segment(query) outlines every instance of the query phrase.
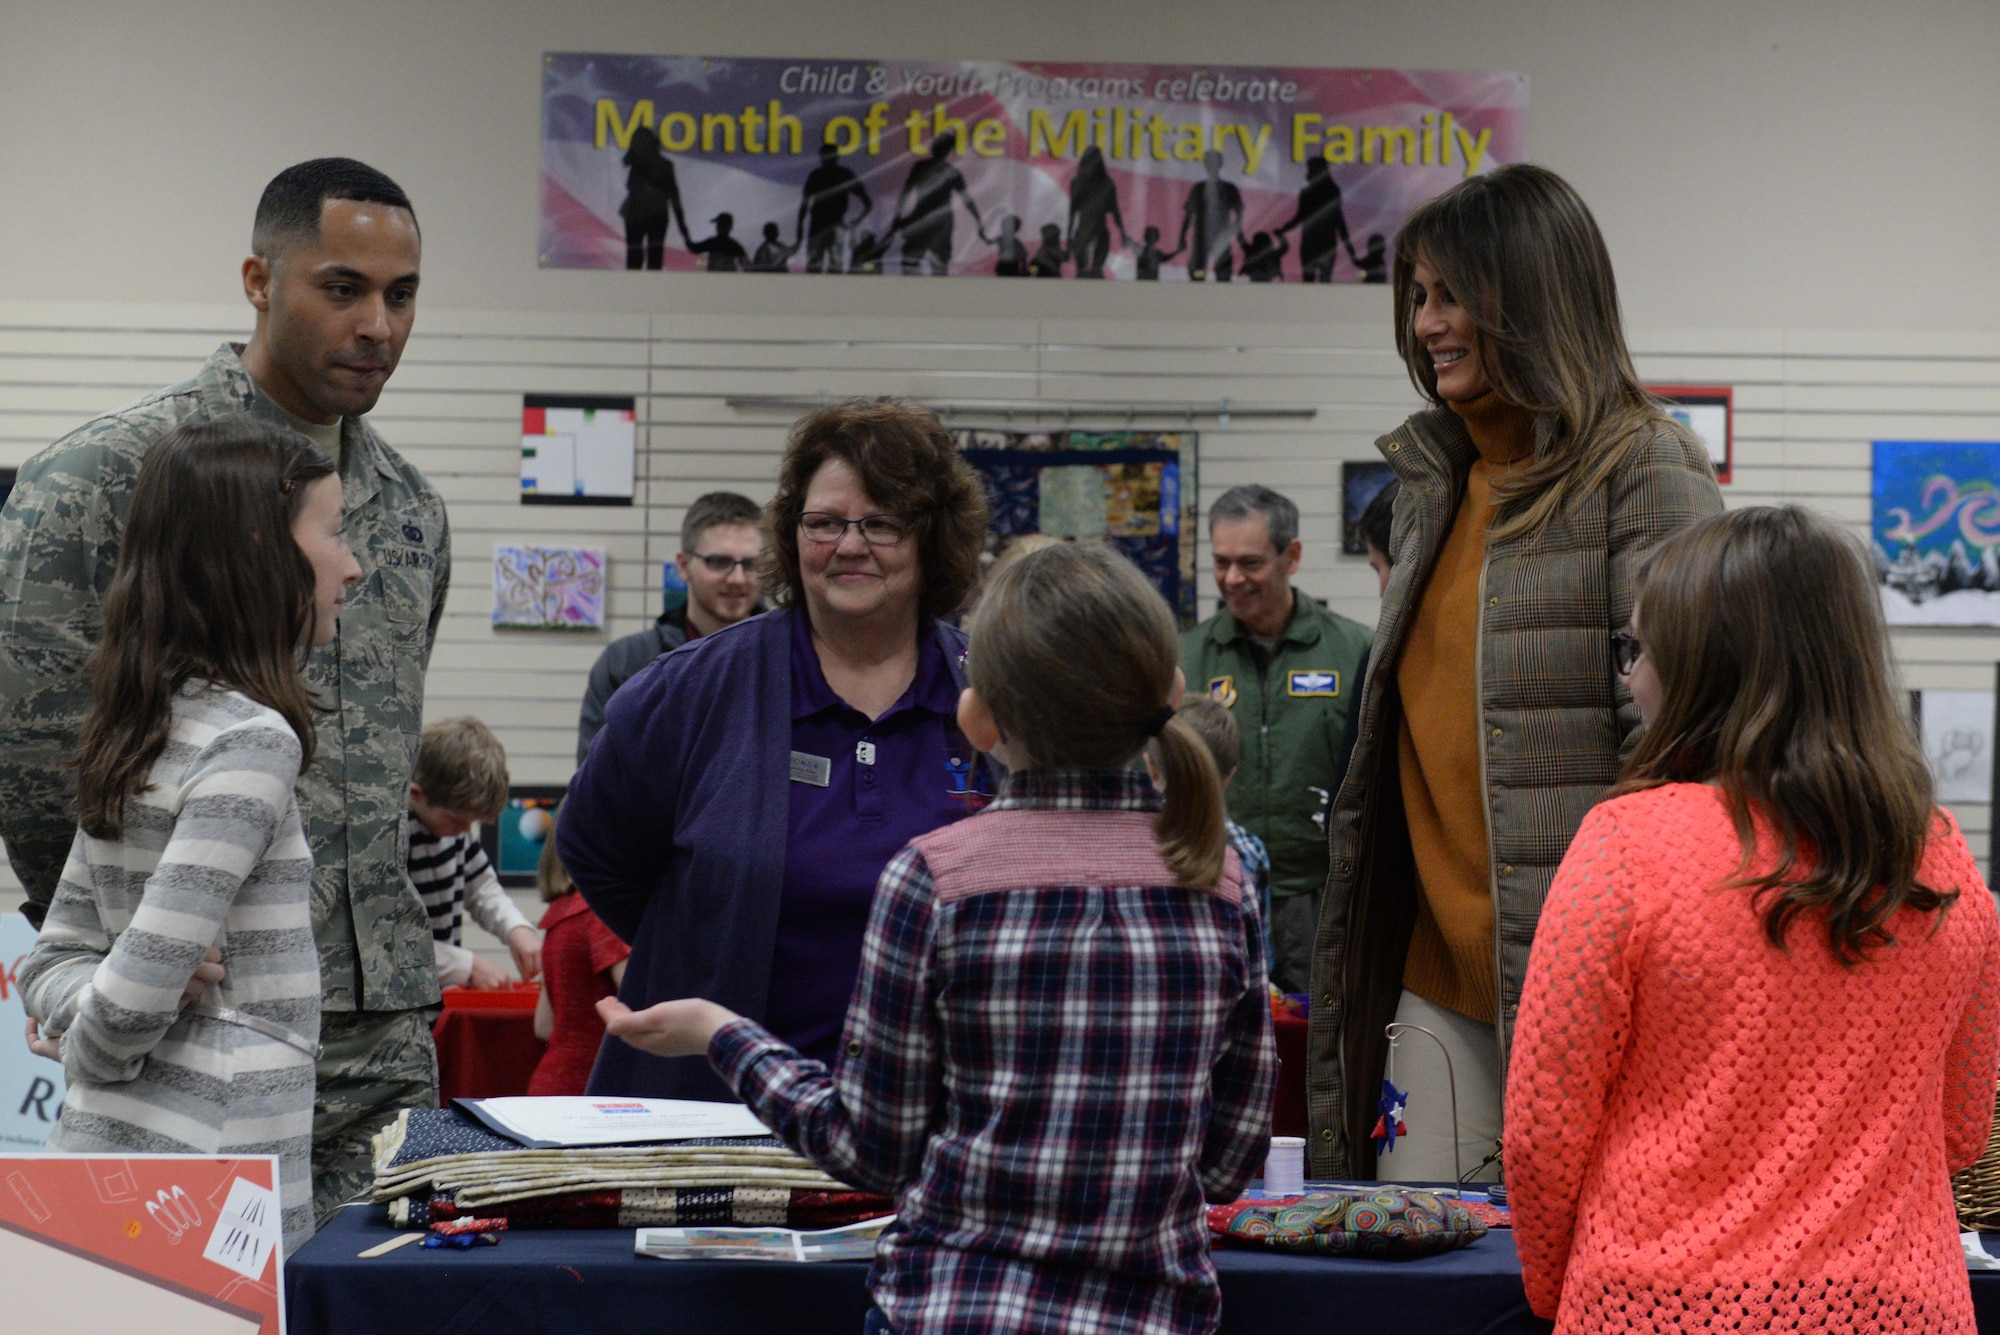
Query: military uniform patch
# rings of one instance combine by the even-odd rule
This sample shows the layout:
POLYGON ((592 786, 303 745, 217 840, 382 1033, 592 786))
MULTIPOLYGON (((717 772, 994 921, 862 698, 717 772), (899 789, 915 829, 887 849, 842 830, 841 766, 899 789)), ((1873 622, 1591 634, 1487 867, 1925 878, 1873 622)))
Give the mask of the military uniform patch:
POLYGON ((1207 687, 1207 695, 1209 699, 1227 708, 1232 708, 1238 700, 1238 694, 1232 675, 1222 675, 1209 680, 1207 687))
POLYGON ((1337 698, 1340 693, 1340 674, 1336 671, 1293 671, 1288 674, 1288 695, 1293 697, 1320 698, 1337 698))

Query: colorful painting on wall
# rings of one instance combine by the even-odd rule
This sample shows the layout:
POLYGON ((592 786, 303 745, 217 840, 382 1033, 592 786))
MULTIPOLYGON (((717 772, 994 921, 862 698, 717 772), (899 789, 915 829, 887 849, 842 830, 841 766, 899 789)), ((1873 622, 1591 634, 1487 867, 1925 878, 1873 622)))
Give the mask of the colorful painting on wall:
POLYGON ((554 832, 555 814, 566 792, 565 785, 512 785, 506 805, 496 820, 480 822, 479 839, 503 886, 521 888, 536 886, 542 851, 554 832))
POLYGON ((499 545, 495 547, 492 622, 495 627, 594 630, 604 627, 607 558, 604 549, 515 545, 499 545))
POLYGON ((1191 432, 1024 432, 961 430, 954 433, 961 452, 986 482, 992 512, 988 551, 996 554, 1009 538, 1027 534, 1101 539, 1133 560, 1163 594, 1183 628, 1195 624, 1196 453, 1198 436, 1191 432))
POLYGON ((1878 441, 1873 443, 1871 540, 1886 620, 1893 625, 1952 626, 2000 626, 2000 443, 1878 441))
POLYGON ((635 496, 636 402, 631 396, 524 395, 522 421, 521 503, 543 505, 632 505, 635 496))

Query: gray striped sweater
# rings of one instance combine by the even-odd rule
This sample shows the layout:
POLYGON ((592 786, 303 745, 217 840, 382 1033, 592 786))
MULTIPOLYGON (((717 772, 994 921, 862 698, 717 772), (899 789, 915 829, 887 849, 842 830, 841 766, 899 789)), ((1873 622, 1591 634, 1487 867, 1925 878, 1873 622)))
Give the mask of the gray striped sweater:
POLYGON ((321 990, 309 906, 312 861, 294 795, 301 755, 300 741, 279 714, 233 691, 193 682, 177 698, 167 747, 151 771, 152 787, 126 807, 124 836, 109 842, 78 833, 40 937, 19 976, 27 1011, 61 1039, 68 1090, 50 1150, 278 1155, 286 1250, 312 1235, 311 1140, 321 990), (220 947, 225 976, 184 1013, 177 1006, 186 983, 210 946, 220 947), (204 1013, 226 1008, 282 1027, 297 1043, 204 1013))

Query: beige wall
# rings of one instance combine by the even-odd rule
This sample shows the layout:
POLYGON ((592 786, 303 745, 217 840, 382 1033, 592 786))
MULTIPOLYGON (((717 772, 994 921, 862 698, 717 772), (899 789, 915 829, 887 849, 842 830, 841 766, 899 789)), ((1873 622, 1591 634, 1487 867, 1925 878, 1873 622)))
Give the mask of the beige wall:
POLYGON ((126 0, 7 0, 0 16, 0 298, 229 301, 258 189, 277 169, 309 155, 348 153, 386 169, 411 191, 427 230, 425 303, 452 308, 938 314, 975 309, 993 315, 1378 320, 1381 294, 1356 291, 1033 290, 807 281, 754 287, 707 275, 635 280, 622 273, 540 272, 535 265, 539 55, 550 50, 1510 69, 1529 74, 1532 157, 1570 176, 1597 210, 1619 265, 1634 325, 1991 329, 2000 288, 2000 184, 1989 140, 2000 119, 2000 8, 1984 0, 1863 3, 1856 0, 1542 0, 1258 0, 1072 4, 1045 0, 771 0, 748 4, 507 0, 188 0, 157 6, 126 0))

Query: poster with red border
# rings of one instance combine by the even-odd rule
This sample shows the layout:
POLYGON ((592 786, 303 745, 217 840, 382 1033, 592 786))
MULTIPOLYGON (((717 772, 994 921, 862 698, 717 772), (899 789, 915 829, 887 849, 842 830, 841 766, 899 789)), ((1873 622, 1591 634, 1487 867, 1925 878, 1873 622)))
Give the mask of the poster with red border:
POLYGON ((0 1157, 0 1294, 6 1294, 6 1328, 27 1331, 131 1331, 154 1335, 283 1335, 282 1232, 276 1187, 277 1160, 266 1155, 234 1158, 167 1155, 100 1156, 41 1154, 0 1157))

